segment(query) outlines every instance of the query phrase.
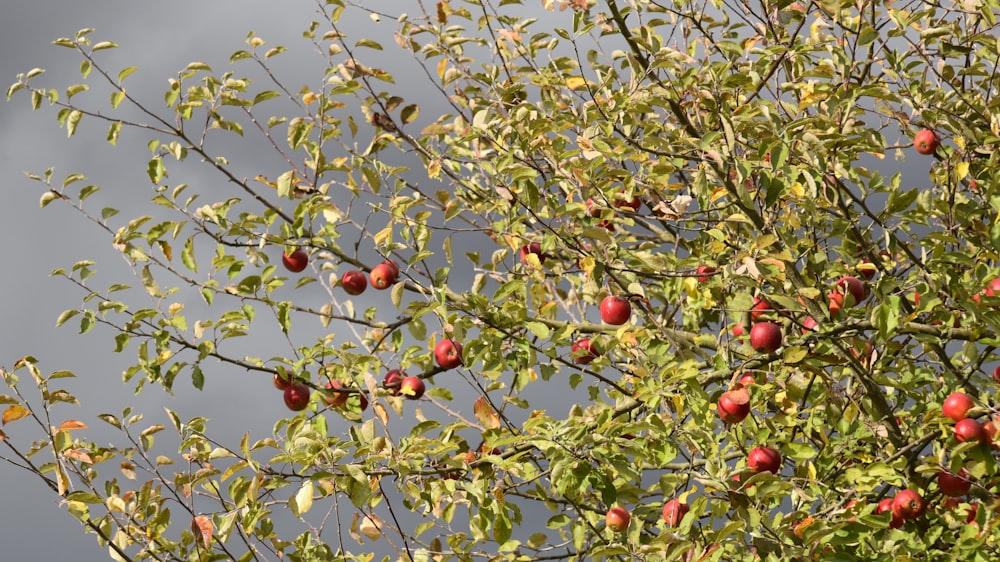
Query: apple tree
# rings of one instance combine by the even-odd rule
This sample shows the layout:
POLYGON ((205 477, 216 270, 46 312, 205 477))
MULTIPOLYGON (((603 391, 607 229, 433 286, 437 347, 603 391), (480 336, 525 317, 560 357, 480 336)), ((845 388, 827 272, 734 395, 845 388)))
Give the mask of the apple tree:
POLYGON ((39 69, 20 75, 7 96, 54 115, 70 136, 149 146, 148 161, 121 163, 147 173, 152 197, 140 215, 124 217, 98 185, 111 179, 35 172, 42 205, 68 205, 122 254, 136 278, 94 287, 92 260, 55 271, 84 296, 57 321, 112 337, 114 351, 135 356, 122 378, 135 389, 201 387, 217 373, 235 370, 291 409, 233 443, 214 439, 212 419, 127 410, 86 418, 71 410, 70 372, 44 373, 44 358, 24 357, 5 370, 5 453, 43 480, 115 560, 900 560, 994 560, 1000 557, 1000 480, 996 460, 1000 329, 1000 74, 996 0, 938 4, 889 1, 482 0, 399 3, 391 14, 345 0, 326 0, 303 34, 317 72, 306 84, 283 79, 289 51, 251 33, 225 69, 192 62, 167 81, 163 99, 139 99, 128 86, 133 67, 110 67, 104 56, 118 45, 88 29, 54 42, 81 58, 81 80, 53 88, 39 69), (87 438, 93 424, 109 425, 122 436, 112 447, 87 438), (173 433, 179 445, 163 452, 153 438, 173 433))

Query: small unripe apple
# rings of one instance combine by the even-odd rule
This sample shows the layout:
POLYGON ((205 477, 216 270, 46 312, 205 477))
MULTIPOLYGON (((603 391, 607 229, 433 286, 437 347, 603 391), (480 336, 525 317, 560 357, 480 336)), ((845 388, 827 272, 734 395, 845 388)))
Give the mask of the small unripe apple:
POLYGON ((290 385, 284 389, 283 396, 286 406, 293 411, 300 411, 306 408, 310 401, 310 389, 306 384, 296 383, 290 385))
POLYGON ((583 338, 576 341, 572 347, 572 353, 574 362, 578 364, 588 364, 598 357, 598 355, 594 345, 589 338, 583 338))
POLYGON ((407 376, 401 380, 399 393, 409 399, 414 400, 421 398, 424 393, 426 388, 423 380, 415 376, 407 376))
POLYGON ((355 270, 351 270, 344 273, 341 279, 341 285, 346 292, 351 295, 361 295, 366 289, 368 284, 366 277, 361 271, 355 270))
POLYGON ((696 270, 697 278, 700 283, 705 283, 709 282, 717 271, 715 267, 703 265, 697 267, 696 270))
POLYGON ((972 483, 967 472, 962 468, 958 474, 948 471, 943 471, 938 474, 938 484, 941 491, 944 495, 954 497, 965 495, 970 491, 972 483))
POLYGON ((756 473, 765 472, 770 472, 775 475, 779 472, 782 460, 781 454, 777 451, 768 447, 756 447, 749 452, 748 457, 748 465, 752 472, 756 473))
POLYGON ((614 532, 624 532, 629 526, 631 517, 629 512, 623 508, 617 506, 609 509, 606 515, 606 524, 608 528, 614 532))
POLYGON ((916 151, 921 154, 926 155, 934 154, 939 146, 940 144, 940 140, 935 131, 928 129, 923 129, 914 136, 914 146, 916 151))
POLYGON ((450 369, 458 367, 462 364, 462 345, 458 342, 452 339, 444 339, 437 343, 435 347, 434 354, 435 360, 439 366, 445 369, 450 369))
POLYGON ((766 353, 771 353, 778 349, 782 344, 782 333, 779 325, 772 322, 759 322, 752 326, 750 332, 750 344, 752 348, 759 352, 766 353))
POLYGON ((393 261, 387 260, 372 268, 369 276, 373 287, 379 290, 383 290, 391 286, 395 283, 399 273, 399 269, 393 261))
POLYGON ((974 401, 968 396, 961 392, 954 392, 947 397, 943 403, 942 408, 942 413, 956 422, 965 419, 969 410, 974 407, 974 401))
POLYGON ((330 406, 335 408, 345 405, 351 393, 345 392, 338 392, 338 391, 346 388, 344 384, 339 381, 331 380, 324 387, 331 392, 323 395, 324 401, 330 406))
POLYGON ((388 389, 393 396, 398 396, 400 393, 400 388, 401 382, 406 376, 404 372, 398 369, 393 369, 386 373, 383 382, 383 386, 388 389))
POLYGON ((544 264, 547 257, 541 250, 540 244, 536 242, 534 242, 523 245, 520 250, 520 259, 525 265, 529 265, 528 258, 528 254, 535 254, 540 264, 544 264))
POLYGON ((738 423, 747 417, 750 411, 750 394, 742 384, 738 383, 722 394, 719 399, 717 405, 717 411, 720 417, 725 423, 730 424, 738 423))
POLYGON ((892 501, 892 511, 894 516, 904 521, 918 518, 924 514, 926 507, 926 503, 919 493, 910 489, 905 489, 898 492, 892 501))
POLYGON ((631 306, 628 300, 619 296, 607 296, 602 301, 600 305, 600 313, 602 320, 606 323, 614 325, 621 325, 626 323, 631 316, 631 306))
POLYGON ((985 444, 989 442, 989 436, 981 423, 972 418, 965 418, 955 423, 954 430, 956 439, 960 442, 977 442, 985 444))
POLYGON ((689 511, 689 505, 680 501, 677 499, 672 499, 665 503, 662 512, 662 517, 668 527, 674 527, 679 525, 683 518, 689 511))
POLYGON ((307 253, 303 250, 297 247, 290 255, 283 251, 282 258, 282 264, 290 271, 296 273, 303 271, 307 267, 309 259, 307 253))

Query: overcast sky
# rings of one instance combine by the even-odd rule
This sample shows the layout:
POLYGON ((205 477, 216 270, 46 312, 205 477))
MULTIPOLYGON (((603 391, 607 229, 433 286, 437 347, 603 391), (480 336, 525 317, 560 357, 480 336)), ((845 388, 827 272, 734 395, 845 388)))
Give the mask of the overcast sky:
MULTIPOLYGON (((80 397, 83 408, 59 410, 67 417, 79 417, 98 432, 95 413, 118 412, 132 402, 155 418, 166 405, 189 416, 199 414, 225 419, 234 430, 253 422, 252 415, 270 417, 266 427, 286 412, 278 394, 261 399, 262 385, 211 379, 204 393, 190 392, 188 383, 178 385, 177 399, 153 388, 138 399, 121 383, 121 373, 134 351, 117 356, 111 352, 111 334, 103 330, 79 337, 74 328, 55 329, 55 319, 62 310, 79 306, 82 295, 66 282, 49 276, 50 271, 87 258, 97 261, 100 274, 96 287, 106 287, 112 279, 129 282, 127 269, 103 236, 75 214, 53 206, 39 210, 40 186, 27 180, 22 173, 55 166, 57 179, 71 172, 81 172, 113 194, 124 216, 151 197, 144 171, 145 147, 122 144, 115 148, 99 141, 103 134, 83 123, 79 134, 89 136, 69 142, 50 111, 31 113, 26 97, 0 105, 0 187, 5 191, 0 220, 5 287, 0 302, 0 364, 9 368, 24 354, 39 358, 43 372, 69 368, 80 377, 65 386, 80 397)), ((123 48, 106 54, 113 67, 140 66, 128 85, 141 93, 156 93, 148 100, 159 101, 167 79, 192 60, 202 60, 223 69, 230 53, 244 47, 244 38, 251 29, 273 44, 306 51, 312 47, 301 39, 301 32, 316 16, 317 7, 312 1, 180 0, 168 3, 101 0, 11 0, 0 11, 0 80, 5 91, 19 73, 38 67, 48 70, 38 83, 61 87, 79 80, 79 59, 71 50, 51 45, 52 40, 88 27, 96 28, 93 38, 113 40, 123 48)), ((99 560, 107 555, 57 503, 56 499, 36 478, 5 465, 0 467, 0 487, 5 514, 0 529, 1 559, 22 561, 99 560)), ((17 422, 5 428, 14 443, 25 448, 37 434, 23 435, 30 427, 25 419, 21 436, 17 422)))

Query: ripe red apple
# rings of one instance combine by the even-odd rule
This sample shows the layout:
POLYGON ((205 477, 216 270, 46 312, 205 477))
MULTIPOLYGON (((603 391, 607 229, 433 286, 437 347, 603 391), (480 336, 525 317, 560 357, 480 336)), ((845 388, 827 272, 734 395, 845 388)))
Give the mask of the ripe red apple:
POLYGON ((388 389, 393 396, 398 396, 400 393, 401 382, 406 376, 404 372, 398 369, 393 369, 386 373, 383 382, 383 386, 388 389))
POLYGON ((346 388, 344 384, 339 381, 333 380, 328 382, 325 386, 327 390, 331 391, 328 395, 324 393, 323 397, 324 401, 330 406, 335 408, 345 405, 351 393, 345 392, 336 392, 346 388))
POLYGON ((896 515, 892 508, 893 502, 893 498, 884 498, 879 503, 876 510, 876 514, 880 514, 888 511, 891 514, 890 527, 895 529, 901 527, 904 523, 903 519, 896 515))
POLYGON ((304 409, 309 405, 310 399, 310 389, 306 384, 296 383, 290 385, 284 389, 283 396, 286 406, 293 411, 300 411, 304 409))
MULTIPOLYGON (((744 386, 748 386, 754 384, 758 384, 758 381, 754 374, 748 372, 740 376, 738 382, 744 386)), ((766 382, 766 376, 762 375, 762 381, 759 383, 762 384, 766 382)))
POLYGON ((351 295, 360 295, 367 289, 367 281, 366 277, 361 271, 355 270, 345 271, 341 279, 341 285, 346 292, 351 295))
POLYGON ((665 503, 662 513, 662 519, 666 522, 667 526, 674 527, 679 525, 683 518, 689 511, 689 505, 680 501, 677 499, 672 499, 665 503))
POLYGON ((530 253, 536 255, 540 264, 544 264, 547 257, 541 250, 540 244, 536 242, 533 242, 528 244, 523 245, 520 250, 520 259, 525 265, 529 264, 527 257, 530 253))
POLYGON ((624 211, 631 210, 631 212, 637 212, 641 206, 641 201, 638 196, 633 196, 632 200, 628 200, 624 192, 618 192, 614 201, 614 206, 624 211))
POLYGON ((845 295, 850 294, 853 298, 853 303, 848 300, 843 303, 847 306, 852 306, 861 303, 867 296, 867 288, 863 282, 856 278, 851 276, 845 276, 836 282, 836 286, 840 292, 845 295))
POLYGON ((450 369, 458 367, 462 364, 462 345, 458 342, 452 339, 444 339, 437 343, 434 352, 435 360, 439 366, 445 369, 450 369))
POLYGON ((972 483, 967 472, 962 468, 957 475, 949 471, 943 471, 938 474, 938 484, 941 491, 944 495, 954 497, 965 495, 970 491, 972 483))
POLYGON ((974 407, 974 401, 968 396, 961 392, 954 392, 947 397, 943 403, 942 408, 942 413, 956 422, 965 419, 969 410, 974 407))
POLYGON ((926 504, 921 495, 916 491, 909 489, 905 489, 898 492, 892 501, 892 511, 894 516, 904 521, 919 518, 925 512, 926 504))
POLYGON ((284 390, 292 384, 290 379, 283 378, 282 376, 276 373, 273 378, 273 386, 279 390, 284 390))
POLYGON ((696 272, 699 283, 705 283, 709 282, 717 271, 715 267, 703 265, 696 268, 696 272))
POLYGON ((609 509, 606 515, 606 524, 609 529, 615 532, 624 532, 629 526, 631 517, 629 512, 623 508, 617 506, 609 509))
POLYGON ((607 296, 602 301, 600 305, 600 313, 602 320, 606 323, 614 325, 621 325, 626 323, 631 317, 631 306, 628 300, 619 296, 607 296))
POLYGON ((989 436, 981 423, 972 418, 965 418, 955 423, 954 430, 956 438, 959 442, 964 442, 977 441, 984 444, 989 442, 989 436))
POLYGON ((290 271, 296 273, 303 271, 307 267, 309 259, 307 253, 303 250, 297 247, 290 255, 285 252, 282 255, 282 264, 290 271))
POLYGON ((594 345, 589 338, 583 338, 576 341, 572 347, 572 354, 574 357, 574 362, 578 364, 588 364, 598 357, 598 355, 594 345))
POLYGON ((761 315, 775 311, 770 302, 761 296, 755 296, 751 310, 751 318, 755 323, 761 315))
POLYGON ((424 393, 426 388, 423 380, 415 376, 407 376, 401 380, 399 393, 409 399, 414 400, 421 398, 424 393))
POLYGON ((765 472, 770 472, 775 475, 779 472, 782 460, 781 454, 777 451, 768 447, 756 447, 749 452, 748 457, 748 465, 752 472, 756 473, 765 472))
POLYGON ((940 143, 940 140, 935 131, 928 129, 922 129, 914 136, 914 145, 915 149, 919 154, 928 155, 935 153, 940 143))
POLYGON ((399 268, 392 260, 387 260, 372 268, 369 276, 373 287, 379 290, 383 290, 391 286, 395 283, 399 273, 399 268))
POLYGON ((994 368, 992 376, 994 381, 995 382, 999 384, 1000 384, 1000 366, 998 366, 994 368))
POLYGON ((782 333, 779 325, 772 322, 760 322, 753 325, 750 331, 750 344, 752 348, 759 352, 766 353, 771 353, 778 349, 782 344, 782 333))
POLYGON ((722 394, 719 399, 717 405, 717 410, 720 417, 725 423, 730 424, 738 423, 747 417, 750 411, 750 394, 742 384, 738 383, 722 394))
POLYGON ((744 334, 744 329, 741 323, 736 323, 732 329, 732 333, 737 339, 741 338, 744 334))

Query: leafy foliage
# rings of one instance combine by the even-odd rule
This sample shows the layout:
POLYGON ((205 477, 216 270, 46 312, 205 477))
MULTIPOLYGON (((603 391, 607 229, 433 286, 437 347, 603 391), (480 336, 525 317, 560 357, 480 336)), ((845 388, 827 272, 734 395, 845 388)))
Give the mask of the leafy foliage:
POLYGON ((195 61, 172 78, 162 106, 132 97, 124 83, 135 68, 107 69, 91 29, 55 42, 82 55, 82 83, 60 90, 36 86, 41 71, 26 72, 7 92, 52 110, 71 137, 88 121, 103 121, 108 143, 148 141, 152 205, 144 216, 122 219, 115 208, 91 209, 99 188, 75 172, 59 183, 52 170, 32 177, 45 187, 40 204, 69 204, 99 227, 134 268, 136 284, 92 288, 90 260, 56 272, 84 291, 84 303, 58 319, 112 332, 117 351, 137 354, 123 378, 139 392, 147 385, 201 384, 226 365, 252 373, 261 385, 306 383, 314 393, 308 409, 275 422, 272 433, 224 445, 209 437, 208 420, 169 418, 182 443, 176 456, 153 453, 155 435, 168 428, 129 410, 103 417, 127 442, 111 449, 85 439, 85 422, 50 423, 50 414, 73 398, 26 357, 4 376, 11 390, 3 423, 33 418, 45 435, 25 452, 6 442, 118 560, 369 560, 377 548, 403 559, 864 560, 930 559, 993 560, 999 555, 997 453, 986 444, 956 441, 941 404, 955 390, 974 398, 973 418, 993 423, 1000 310, 999 221, 996 1, 953 4, 789 2, 543 1, 544 17, 517 1, 438 2, 434 10, 390 17, 348 2, 329 0, 305 33, 325 69, 298 89, 279 77, 286 51, 251 33, 225 73, 195 61), (351 298, 338 282, 347 270, 369 271, 385 260, 395 260, 400 272, 385 292, 351 298), (900 522, 876 506, 902 489, 916 490, 931 507, 921 517, 900 522), (749 388, 750 417, 727 425, 714 410, 720 394, 749 388), (774 353, 757 353, 742 334, 765 319, 781 326, 782 342, 774 353), (626 297, 633 314, 622 327, 600 323, 596 308, 608 294, 626 297), (962 469, 972 481, 971 492, 949 503, 938 488, 938 473, 962 469), (382 377, 395 368, 425 380, 428 393, 416 403, 382 377), (397 80, 388 64, 405 54, 427 73, 419 88, 397 80), (283 167, 270 175, 238 148, 264 140, 283 167), (759 445, 782 453, 779 470, 754 472, 746 454, 759 445), (462 342, 462 366, 449 371, 433 355, 438 341, 462 342), (208 189, 182 181, 191 162, 212 169, 223 183, 208 189), (911 138, 926 127, 945 140, 930 157, 915 153, 911 138), (605 513, 616 504, 631 510, 631 525, 621 534, 605 528, 605 513), (365 20, 394 28, 395 44, 356 35, 365 20), (299 248, 310 256, 305 273, 286 272, 279 259, 299 248), (78 93, 108 87, 110 108, 85 105, 78 93), (21 368, 31 374, 42 400, 32 404, 17 384, 21 368), (330 415, 356 422, 343 435, 329 430, 330 415), (242 343, 255 333, 277 333, 264 345, 242 343), (687 504, 689 512, 663 510, 671 498, 687 504), (351 536, 322 534, 330 520, 351 536))

